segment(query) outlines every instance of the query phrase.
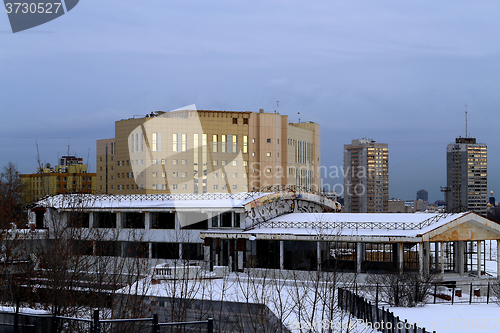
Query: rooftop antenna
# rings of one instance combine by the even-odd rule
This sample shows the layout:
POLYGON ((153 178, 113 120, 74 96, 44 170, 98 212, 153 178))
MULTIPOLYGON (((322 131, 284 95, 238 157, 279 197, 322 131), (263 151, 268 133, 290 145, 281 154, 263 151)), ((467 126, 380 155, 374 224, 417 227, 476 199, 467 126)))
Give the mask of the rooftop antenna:
POLYGON ((465 105, 465 122, 466 128, 465 137, 468 138, 467 123, 467 112, 468 114, 467 108, 468 106, 466 102, 465 105))

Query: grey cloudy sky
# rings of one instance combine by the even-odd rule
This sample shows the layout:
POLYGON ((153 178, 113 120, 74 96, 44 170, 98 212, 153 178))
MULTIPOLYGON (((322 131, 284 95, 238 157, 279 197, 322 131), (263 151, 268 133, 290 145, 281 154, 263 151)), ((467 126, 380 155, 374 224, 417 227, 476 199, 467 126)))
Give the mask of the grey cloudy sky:
MULTIPOLYGON (((156 110, 170 110, 194 103, 200 109, 229 110, 274 110, 279 99, 279 113, 290 115, 291 121, 309 120, 322 124, 322 164, 328 168, 343 166, 343 145, 357 138, 367 137, 390 144, 390 196, 413 200, 418 189, 426 188, 432 201, 443 198, 438 188, 446 183, 445 156, 446 145, 465 133, 464 104, 469 104, 469 134, 488 144, 489 172, 489 187, 500 192, 500 184, 496 171, 500 164, 500 145, 497 141, 500 65, 498 36, 500 31, 500 1, 299 1, 294 0, 238 1, 110 1, 82 0, 72 11, 55 20, 24 32, 12 34, 6 13, 0 16, 0 101, 1 121, 0 166, 13 160, 25 174, 36 170, 36 140, 42 161, 54 164, 67 150, 90 160, 91 169, 95 170, 95 140, 114 136, 114 121, 156 110)), ((342 177, 323 180, 330 184, 342 183, 342 177)))

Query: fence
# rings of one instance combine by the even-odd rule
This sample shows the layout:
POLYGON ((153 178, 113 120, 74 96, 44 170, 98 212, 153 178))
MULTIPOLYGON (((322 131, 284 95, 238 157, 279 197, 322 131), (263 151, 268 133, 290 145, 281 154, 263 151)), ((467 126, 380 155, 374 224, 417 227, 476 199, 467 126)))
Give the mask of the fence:
POLYGON ((414 323, 409 323, 406 319, 403 321, 388 310, 381 309, 367 301, 362 297, 355 294, 355 293, 343 288, 338 288, 338 300, 339 306, 342 310, 347 311, 352 315, 361 320, 370 328, 385 333, 425 333, 430 332, 423 327, 419 327, 414 323))
POLYGON ((212 317, 205 321, 179 322, 167 323, 160 323, 157 314, 153 314, 153 318, 115 319, 99 319, 99 310, 94 310, 92 319, 86 319, 51 315, 47 314, 35 314, 19 313, 19 308, 17 305, 15 313, 4 312, 0 312, 0 333, 42 333, 49 332, 53 333, 68 332, 87 332, 92 333, 115 332, 129 332, 136 331, 157 333, 164 332, 169 328, 168 332, 188 332, 213 333, 214 327, 214 322, 212 317))

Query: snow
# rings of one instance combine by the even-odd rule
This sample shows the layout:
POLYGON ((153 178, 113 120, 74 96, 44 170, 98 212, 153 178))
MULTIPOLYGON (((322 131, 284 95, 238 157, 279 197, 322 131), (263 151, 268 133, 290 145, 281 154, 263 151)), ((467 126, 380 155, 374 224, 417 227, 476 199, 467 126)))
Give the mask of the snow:
POLYGON ((478 332, 500 332, 500 326, 499 317, 500 309, 498 305, 494 304, 474 304, 470 305, 458 304, 453 305, 449 304, 430 304, 420 307, 409 308, 391 307, 390 310, 401 319, 405 318, 412 323, 417 322, 419 327, 424 327, 429 331, 435 331, 438 333, 455 333, 478 332))
MULTIPOLYGON (((44 310, 40 309, 28 308, 24 307, 20 307, 19 309, 19 313, 28 314, 40 314, 44 315, 52 313, 51 312, 44 310)), ((0 312, 2 312, 15 313, 16 309, 15 306, 0 306, 0 312)))

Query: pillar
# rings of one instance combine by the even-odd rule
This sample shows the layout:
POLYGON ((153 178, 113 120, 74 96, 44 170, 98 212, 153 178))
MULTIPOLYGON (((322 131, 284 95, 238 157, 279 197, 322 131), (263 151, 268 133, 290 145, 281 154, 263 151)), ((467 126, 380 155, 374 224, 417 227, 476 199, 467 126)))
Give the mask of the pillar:
POLYGON ((424 272, 424 255, 423 246, 423 242, 422 242, 418 244, 419 263, 419 276, 423 276, 424 272))
POLYGON ((458 270, 457 270, 461 277, 464 273, 464 251, 465 253, 464 246, 464 241, 458 241, 457 244, 457 250, 456 248, 457 255, 457 259, 456 263, 458 266, 458 270))
POLYGON ((478 278, 480 278, 482 277, 481 272, 481 260, 482 262, 481 255, 482 257, 481 250, 481 242, 479 239, 477 242, 477 266, 478 278))
POLYGON ((94 228, 94 214, 96 213, 92 212, 89 215, 89 228, 94 228))
POLYGON ((145 216, 145 230, 149 230, 151 227, 151 213, 149 212, 144 212, 145 216))
POLYGON ((401 276, 403 274, 404 264, 404 248, 403 243, 398 243, 398 271, 401 276))
POLYGON ((426 277, 427 276, 430 274, 430 243, 428 242, 423 242, 423 256, 424 258, 423 273, 426 277))
POLYGON ((356 242, 356 271, 357 273, 361 273, 362 266, 362 262, 364 258, 364 248, 363 243, 358 242, 357 244, 356 242))
POLYGON ((284 268, 284 241, 279 241, 280 253, 279 259, 280 261, 280 269, 283 270, 284 268))
POLYGON ((441 273, 441 280, 445 279, 444 278, 444 243, 442 240, 439 244, 440 249, 441 263, 440 267, 441 273))
POLYGON ((434 242, 435 247, 434 254, 434 263, 435 269, 436 271, 439 267, 439 254, 438 252, 439 248, 439 244, 438 242, 434 242))
POLYGON ((205 269, 209 268, 210 266, 210 256, 211 248, 210 246, 211 242, 211 238, 208 237, 204 239, 204 261, 205 269))
POLYGON ((318 242, 317 243, 317 271, 321 271, 321 248, 320 244, 322 243, 318 242))
POLYGON ((243 272, 244 268, 244 264, 243 266, 244 260, 244 252, 245 248, 244 247, 245 243, 245 239, 238 239, 237 242, 237 246, 238 264, 238 268, 237 266, 238 271, 243 272))
POLYGON ((500 279, 500 240, 497 240, 497 277, 499 277, 500 279))

